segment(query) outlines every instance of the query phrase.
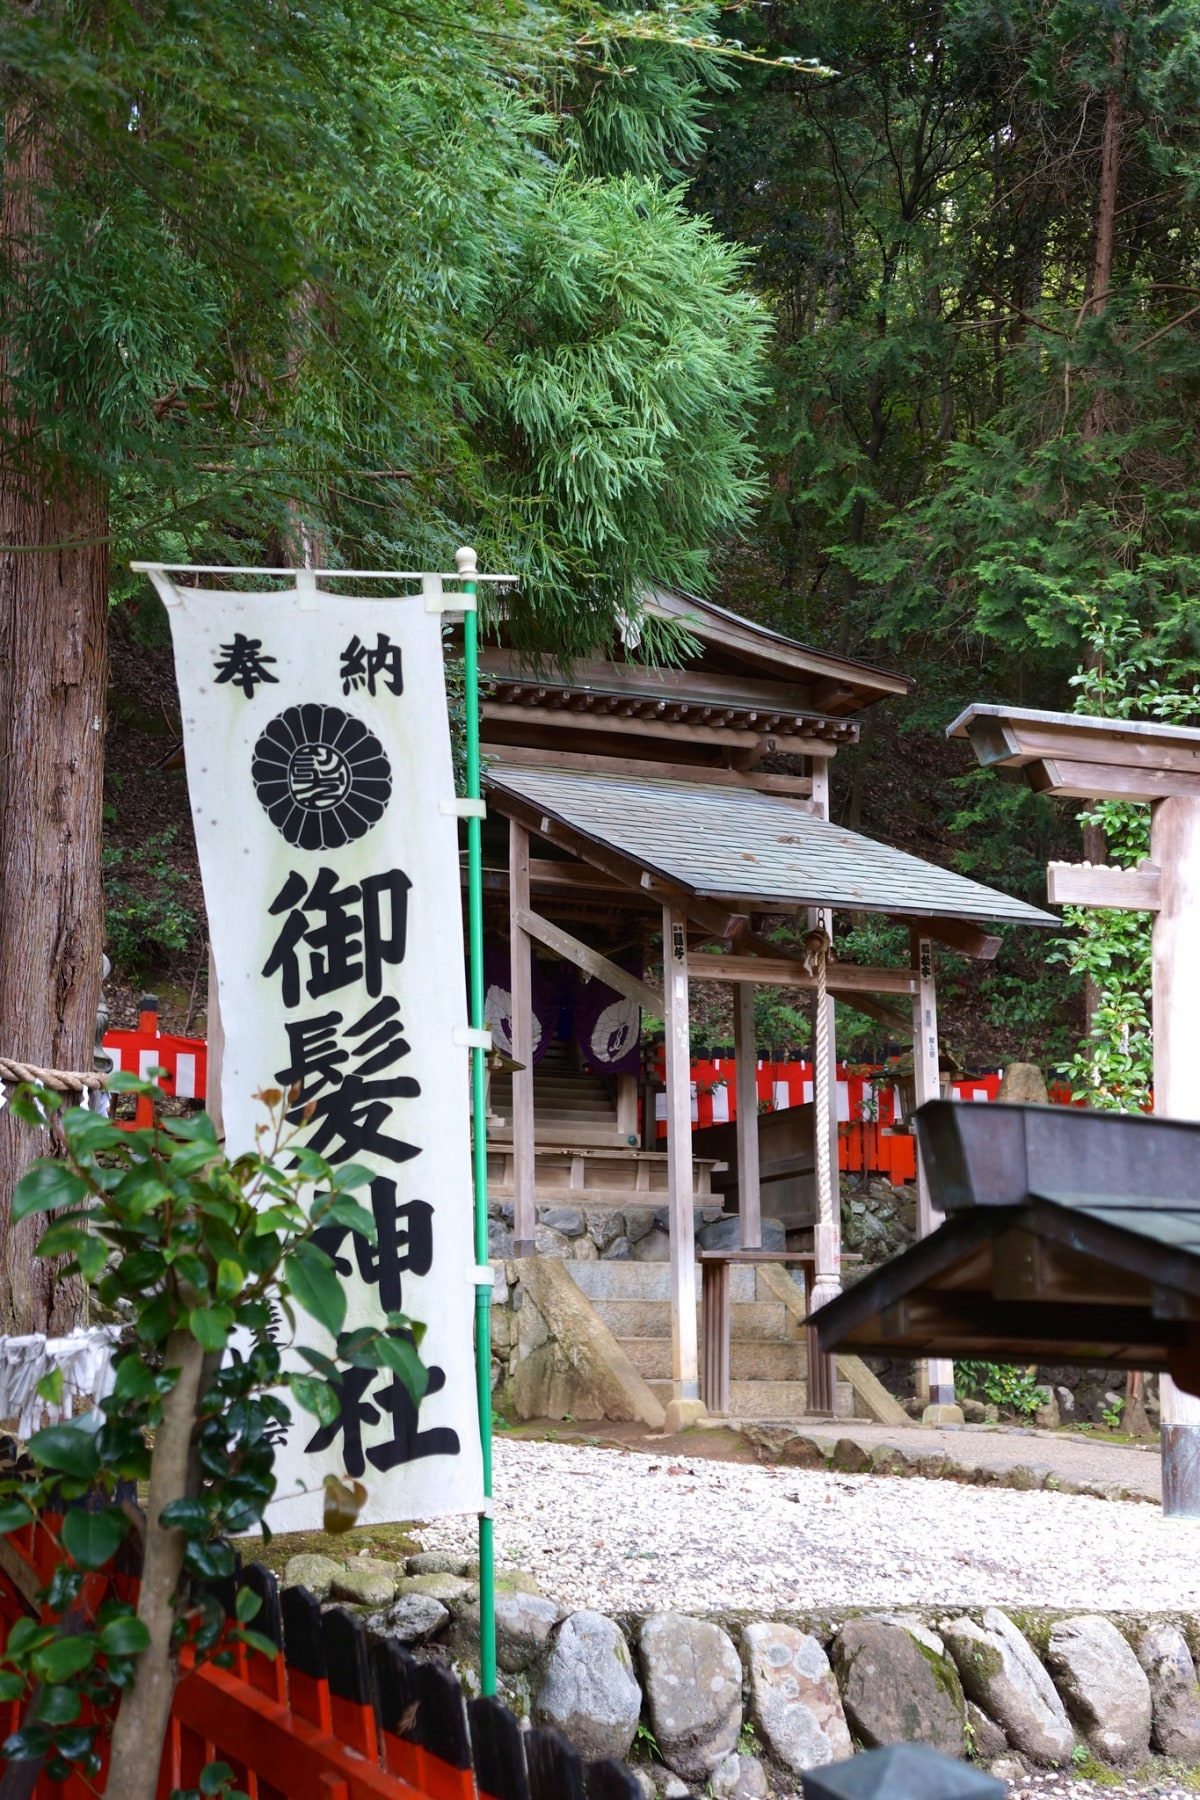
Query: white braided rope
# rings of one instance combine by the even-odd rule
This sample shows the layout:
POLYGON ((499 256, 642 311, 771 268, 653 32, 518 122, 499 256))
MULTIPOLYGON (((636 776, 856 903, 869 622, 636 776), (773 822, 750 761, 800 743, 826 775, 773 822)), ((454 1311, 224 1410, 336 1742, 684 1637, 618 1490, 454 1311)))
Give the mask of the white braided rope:
POLYGON ((823 931, 814 947, 816 986, 816 1014, 814 1032, 814 1106, 815 1166, 817 1189, 817 1225, 814 1235, 815 1264, 812 1303, 814 1310, 841 1292, 838 1252, 839 1198, 835 1191, 836 1173, 832 1165, 831 1143, 834 1072, 831 1066, 827 976, 828 938, 823 931))
POLYGON ((0 1084, 11 1087, 24 1083, 41 1085, 58 1092, 81 1092, 102 1090, 108 1085, 106 1076, 95 1071, 73 1072, 20 1062, 10 1058, 0 1057, 0 1084))
POLYGON ((819 1222, 826 1225, 832 1222, 832 1183, 830 1161, 830 1101, 831 1091, 827 991, 827 953, 823 944, 816 953, 816 1009, 814 1043, 814 1108, 815 1160, 819 1222))

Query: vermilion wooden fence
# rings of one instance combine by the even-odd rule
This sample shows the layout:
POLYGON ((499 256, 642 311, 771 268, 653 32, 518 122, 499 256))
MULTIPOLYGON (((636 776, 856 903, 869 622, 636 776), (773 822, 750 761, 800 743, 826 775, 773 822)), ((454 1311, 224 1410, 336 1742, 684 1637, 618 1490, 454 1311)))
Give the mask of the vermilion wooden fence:
MULTIPOLYGON (((207 1762, 225 1762, 250 1800, 641 1800, 642 1789, 629 1769, 615 1760, 584 1763, 566 1739, 550 1728, 526 1730, 497 1699, 466 1699, 455 1674, 437 1661, 420 1662, 393 1640, 369 1637, 362 1619, 338 1608, 323 1610, 304 1588, 279 1590, 274 1575, 260 1565, 250 1565, 219 1595, 231 1612, 238 1587, 249 1587, 262 1602, 252 1628, 278 1646, 276 1658, 236 1645, 227 1669, 209 1662, 182 1675, 176 1691, 159 1780, 159 1800, 194 1786, 207 1762)), ((0 1550, 0 1634, 5 1639, 17 1617, 37 1616, 36 1590, 50 1578, 57 1552, 49 1533, 34 1527, 8 1537, 0 1550)), ((73 1777, 62 1784, 42 1777, 20 1790, 32 1800, 91 1800, 104 1790, 104 1774, 92 1781, 73 1777)), ((136 1589, 135 1578, 107 1572, 88 1577, 81 1603, 90 1615, 114 1587, 129 1597, 136 1589)), ((6 1733, 21 1724, 19 1705, 0 1707, 0 1721, 6 1733)))

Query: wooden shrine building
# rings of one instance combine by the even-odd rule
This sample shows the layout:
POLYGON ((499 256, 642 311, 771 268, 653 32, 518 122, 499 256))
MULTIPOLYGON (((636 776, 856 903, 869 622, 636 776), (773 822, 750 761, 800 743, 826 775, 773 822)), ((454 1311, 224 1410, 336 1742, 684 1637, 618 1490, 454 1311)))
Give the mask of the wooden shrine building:
MULTIPOLYGON (((511 1202, 516 1256, 535 1254, 537 1205, 570 1198, 590 1206, 665 1206, 670 1211, 671 1429, 702 1414, 696 1299, 695 1211, 711 1204, 724 1159, 692 1141, 688 992, 696 980, 732 983, 737 1089, 736 1168, 723 1173, 725 1204, 735 1190, 742 1250, 760 1250, 764 1206, 779 1213, 799 1254, 810 1240, 818 1300, 837 1292, 840 1267, 833 1004, 849 1004, 913 1040, 917 1102, 939 1094, 934 945, 986 958, 1000 945, 980 921, 1054 925, 1055 916, 829 822, 829 768, 840 746, 855 744, 863 710, 909 689, 906 677, 810 649, 703 601, 660 590, 647 597, 651 613, 683 624, 700 648, 683 668, 641 665, 623 647, 576 666, 570 679, 531 670, 503 646, 481 655, 488 817, 484 830, 488 1019, 499 1050, 489 1101, 490 1192, 511 1202), (790 1115, 759 1121, 755 1083, 754 988, 762 984, 820 993, 815 1103, 772 1144, 759 1141, 790 1115), (912 956, 908 968, 855 968, 826 951, 834 908, 883 914, 908 924, 912 956), (657 1149, 653 1116, 639 1120, 639 1009, 664 1019, 666 1152, 657 1149), (781 916, 799 921, 810 935, 804 954, 785 954, 763 934, 781 916), (574 1034, 564 1039, 556 969, 573 979, 574 1034), (665 972, 661 995, 644 977, 661 955, 665 972), (767 1175, 790 1175, 780 1202, 767 1175)), ((933 1399, 953 1399, 951 1371, 930 1370, 933 1399)), ((922 1180, 918 1226, 934 1223, 922 1180)))

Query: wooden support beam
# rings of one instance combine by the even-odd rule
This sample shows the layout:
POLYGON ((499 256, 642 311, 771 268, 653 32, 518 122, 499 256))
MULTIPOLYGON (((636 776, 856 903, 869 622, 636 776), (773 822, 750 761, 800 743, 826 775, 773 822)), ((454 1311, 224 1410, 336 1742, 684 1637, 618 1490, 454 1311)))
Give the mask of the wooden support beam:
MULTIPOLYGON (((1200 1043, 1195 1026, 1200 1002, 1200 798, 1178 797, 1164 801, 1152 814, 1150 847, 1153 863, 1161 870, 1160 904, 1152 930, 1152 984, 1154 1023, 1153 1065, 1155 1113, 1174 1118, 1200 1120, 1200 1043)), ((1200 1514, 1200 1397, 1181 1389, 1169 1375, 1160 1378, 1163 1446, 1164 1510, 1191 1518, 1200 1514)))
MULTIPOLYGON (((528 767, 620 775, 649 779, 680 780, 782 794, 786 797, 809 798, 812 787, 811 777, 764 773, 705 762, 666 762, 654 759, 496 743, 484 746, 499 771, 507 767, 528 767)), ((795 739, 794 753, 832 757, 838 746, 825 740, 795 739)))
POLYGON ((1064 797, 1102 800, 1106 799, 1152 802, 1170 797, 1200 797, 1200 769, 1177 770, 1132 766, 1124 767, 1096 762, 1055 757, 1031 761, 1025 765, 1026 778, 1033 790, 1064 797))
POLYGON ((1002 944, 1002 937, 986 932, 982 927, 967 921, 950 919, 901 917, 893 915, 890 921, 918 932, 961 954, 977 960, 988 961, 995 959, 1002 944))
POLYGON ((632 711, 628 714, 541 708, 484 700, 481 705, 481 721, 485 724, 519 725, 524 732, 552 723, 554 731, 614 734, 650 739, 714 745, 758 752, 760 757, 772 754, 783 744, 791 748, 796 738, 796 722, 785 716, 768 730, 759 731, 752 725, 741 726, 708 724, 673 723, 664 718, 641 718, 632 711))
MULTIPOLYGON (((811 990, 816 986, 815 977, 808 973, 801 959, 780 955, 777 950, 773 957, 693 951, 689 957, 689 973, 693 979, 739 982, 752 982, 775 986, 789 986, 811 990)), ((919 990, 917 971, 891 968, 862 967, 833 961, 828 965, 827 984, 829 992, 838 996, 862 993, 884 993, 911 996, 919 990)))
POLYGON ((1120 910, 1141 910, 1158 912, 1161 901, 1161 871, 1154 863, 1144 861, 1131 870, 1106 865, 1050 863, 1047 869, 1047 896, 1050 904, 1092 906, 1120 910))
POLYGON ((513 908, 513 916, 520 929, 562 958, 625 996, 645 1010, 657 1015, 662 1007, 662 997, 642 981, 575 937, 525 906, 513 908))
POLYGON ((672 1360, 672 1401, 668 1409, 667 1431, 695 1422, 700 1413, 695 1263, 688 974, 685 917, 666 905, 663 910, 665 1058, 670 1256, 672 1360))
MULTIPOLYGON (((915 1099, 918 1106, 940 1097, 940 1072, 933 939, 916 927, 910 930, 910 944, 913 962, 918 974, 918 987, 913 999, 913 1047, 915 1099)), ((953 1364, 949 1359, 933 1358, 926 1363, 926 1375, 930 1402, 935 1405, 953 1405, 955 1400, 953 1364)), ((918 1140, 917 1167, 917 1236, 926 1237, 943 1221, 944 1215, 933 1208, 918 1140)))
POLYGON ((754 1007, 754 987, 749 981, 737 985, 734 997, 734 1028, 736 1103, 736 1129, 740 1240, 742 1249, 761 1248, 761 1221, 756 1038, 754 1007))
POLYGON ((513 1056, 517 1065, 512 1074, 513 1202, 514 1254, 522 1257, 534 1254, 536 1235, 532 977, 530 940, 521 920, 529 911, 529 843, 527 831, 510 820, 509 835, 510 959, 510 1013, 513 1056))

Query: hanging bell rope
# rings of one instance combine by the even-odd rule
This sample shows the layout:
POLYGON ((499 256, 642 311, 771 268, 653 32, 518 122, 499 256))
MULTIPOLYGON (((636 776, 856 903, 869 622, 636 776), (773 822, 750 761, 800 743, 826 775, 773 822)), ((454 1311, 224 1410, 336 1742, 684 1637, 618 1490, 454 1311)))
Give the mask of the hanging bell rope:
POLYGON ((832 1114, 835 1072, 831 1065, 827 972, 831 941, 825 929, 810 930, 805 940, 804 961, 809 973, 815 977, 816 997, 814 1036, 814 1161, 817 1191, 817 1221, 814 1236, 815 1261, 812 1303, 814 1309, 841 1291, 837 1251, 838 1228, 836 1175, 831 1152, 832 1114))

